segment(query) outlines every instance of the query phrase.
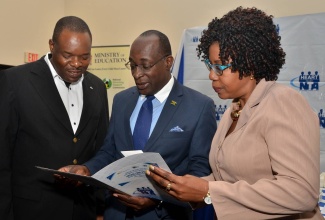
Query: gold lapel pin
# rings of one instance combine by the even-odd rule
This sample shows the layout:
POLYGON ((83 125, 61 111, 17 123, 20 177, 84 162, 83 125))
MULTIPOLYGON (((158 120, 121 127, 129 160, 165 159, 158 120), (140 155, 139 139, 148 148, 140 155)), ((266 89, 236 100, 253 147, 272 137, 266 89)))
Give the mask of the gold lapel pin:
POLYGON ((175 106, 176 106, 177 102, 173 100, 172 100, 170 104, 171 104, 175 106))

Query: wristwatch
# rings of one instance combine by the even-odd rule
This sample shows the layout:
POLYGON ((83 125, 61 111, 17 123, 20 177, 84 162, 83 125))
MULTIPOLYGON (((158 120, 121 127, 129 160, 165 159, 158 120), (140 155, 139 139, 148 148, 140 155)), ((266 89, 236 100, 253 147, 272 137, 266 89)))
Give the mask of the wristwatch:
POLYGON ((205 197, 203 197, 204 202, 209 205, 209 204, 213 203, 212 202, 210 195, 210 192, 208 191, 205 197))

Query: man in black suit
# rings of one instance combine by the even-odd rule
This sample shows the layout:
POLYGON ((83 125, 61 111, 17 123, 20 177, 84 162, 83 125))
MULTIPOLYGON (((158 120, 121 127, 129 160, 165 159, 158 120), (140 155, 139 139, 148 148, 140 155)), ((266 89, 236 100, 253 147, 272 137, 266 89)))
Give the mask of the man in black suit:
POLYGON ((72 16, 60 18, 55 27, 53 37, 49 41, 50 52, 37 61, 27 64, 11 68, 0 73, 0 219, 29 220, 84 220, 96 219, 96 212, 93 188, 84 186, 73 188, 68 188, 58 183, 51 175, 39 170, 34 166, 41 166, 57 169, 67 164, 82 164, 91 158, 103 143, 108 125, 108 108, 107 93, 104 83, 96 76, 86 71, 91 59, 91 52, 92 36, 88 26, 82 19, 72 16))
MULTIPOLYGON (((66 172, 78 172, 79 174, 90 175, 112 162, 123 157, 121 151, 131 151, 139 147, 133 139, 136 128, 136 123, 142 104, 151 96, 155 96, 152 101, 153 111, 151 126, 148 139, 142 150, 146 152, 159 152, 174 174, 191 174, 197 176, 204 176, 210 173, 208 158, 210 147, 216 128, 214 104, 212 99, 194 90, 180 84, 170 73, 173 62, 170 43, 166 35, 156 30, 150 30, 141 34, 131 45, 129 61, 126 65, 130 70, 135 82, 136 86, 125 90, 115 95, 113 103, 111 121, 104 144, 96 156, 82 166, 68 166, 60 169, 66 172)), ((133 197, 116 193, 107 197, 107 208, 105 212, 105 219, 120 220, 130 219, 153 220, 164 219, 187 220, 192 218, 192 212, 190 208, 175 205, 146 198, 133 197)))

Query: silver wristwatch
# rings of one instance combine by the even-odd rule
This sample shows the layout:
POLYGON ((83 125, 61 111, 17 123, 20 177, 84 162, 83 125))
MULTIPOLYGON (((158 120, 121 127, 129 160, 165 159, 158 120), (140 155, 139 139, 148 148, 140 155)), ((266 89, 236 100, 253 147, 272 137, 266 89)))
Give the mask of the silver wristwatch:
POLYGON ((203 197, 204 202, 209 205, 209 204, 213 203, 212 202, 210 195, 210 193, 209 190, 205 197, 203 197))

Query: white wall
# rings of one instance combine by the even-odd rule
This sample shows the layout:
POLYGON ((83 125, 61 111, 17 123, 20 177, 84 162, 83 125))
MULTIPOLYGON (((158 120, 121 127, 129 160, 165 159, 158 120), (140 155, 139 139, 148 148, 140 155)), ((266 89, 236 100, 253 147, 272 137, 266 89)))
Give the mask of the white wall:
POLYGON ((0 64, 17 65, 23 63, 24 59, 24 52, 36 52, 42 54, 48 51, 48 41, 51 37, 55 23, 60 17, 64 16, 65 5, 64 4, 65 0, 57 0, 53 1, 47 0, 0 0, 0 25, 1 29, 0 36, 0 64))
POLYGON ((263 10, 275 17, 280 17, 293 15, 317 13, 325 11, 325 1, 321 0, 240 0, 230 0, 226 1, 208 0, 139 0, 135 1, 131 0, 125 1, 97 0, 50 0, 0 0, 0 25, 1 29, 0 40, 0 64, 18 65, 24 62, 24 52, 35 52, 42 55, 48 51, 48 40, 51 36, 56 21, 61 17, 67 15, 75 15, 84 19, 88 24, 93 34, 93 46, 116 45, 122 45, 131 44, 134 39, 142 32, 149 29, 156 29, 161 31, 169 37, 172 45, 173 55, 175 55, 181 38, 182 31, 187 28, 198 26, 206 26, 215 16, 219 17, 238 6, 250 7, 254 6, 263 10))

